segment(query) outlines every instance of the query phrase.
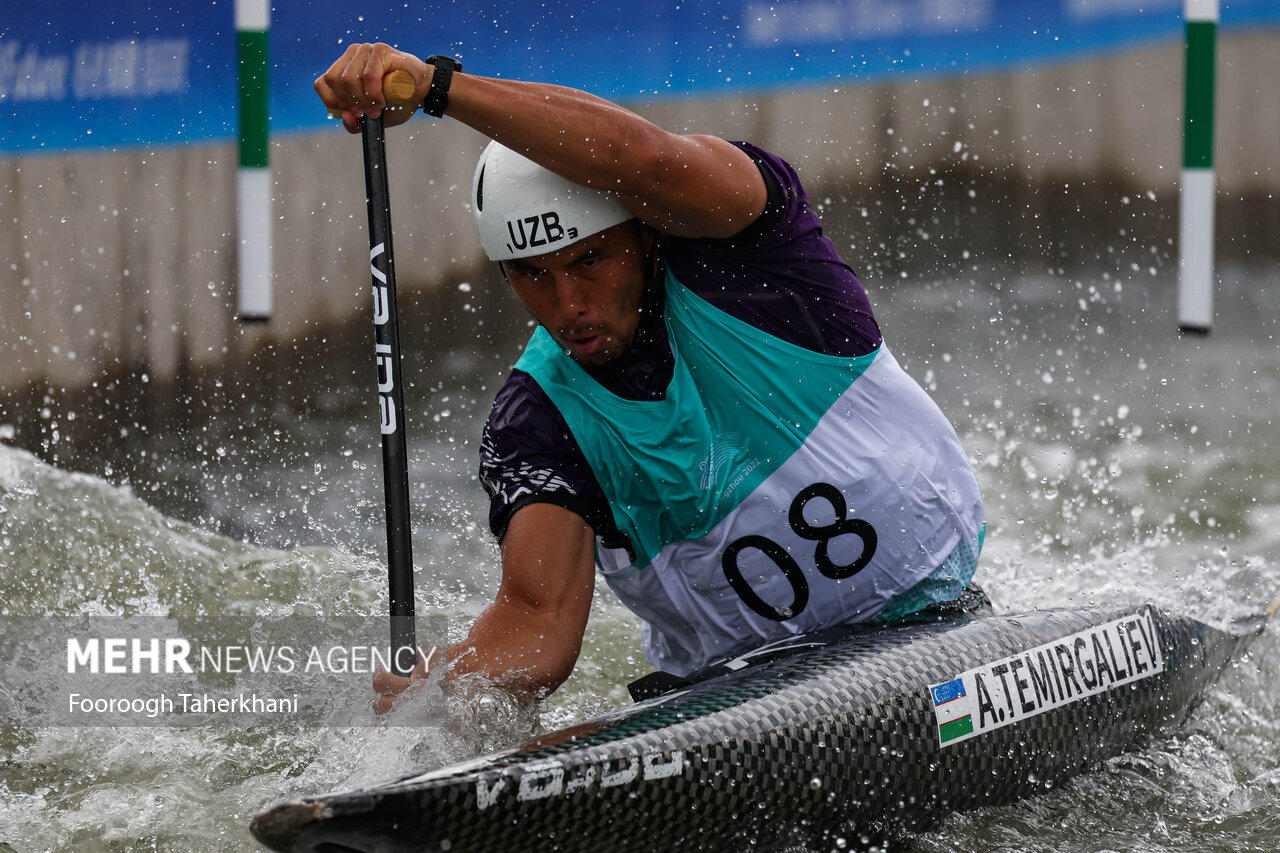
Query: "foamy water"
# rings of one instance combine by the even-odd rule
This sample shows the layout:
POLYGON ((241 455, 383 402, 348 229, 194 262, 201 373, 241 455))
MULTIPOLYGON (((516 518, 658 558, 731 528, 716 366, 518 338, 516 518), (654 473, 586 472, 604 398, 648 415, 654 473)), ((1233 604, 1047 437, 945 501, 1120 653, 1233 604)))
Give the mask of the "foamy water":
MULTIPOLYGON (((43 704, 66 695, 65 666, 46 651, 107 624, 184 637, 196 644, 250 643, 265 647, 385 643, 386 634, 380 465, 371 410, 307 416, 276 413, 283 451, 270 454, 270 439, 234 433, 209 445, 215 463, 191 471, 179 501, 154 488, 60 470, 0 444, 0 710, 11 724, 0 729, 0 840, 15 850, 249 850, 251 816, 277 800, 360 785, 471 756, 627 703, 624 683, 648 670, 637 650, 639 624, 601 590, 578 672, 533 718, 493 694, 467 708, 452 707, 433 685, 381 725, 372 716, 367 675, 246 674, 210 679, 211 688, 273 685, 308 696, 306 710, 241 725, 78 727, 40 724, 43 704)), ((1139 599, 1222 624, 1258 611, 1280 588, 1280 460, 1276 445, 1280 370, 1275 271, 1237 267, 1226 270, 1216 331, 1208 338, 1182 338, 1175 332, 1173 285, 1167 274, 1041 275, 909 284, 868 284, 890 347, 951 416, 974 460, 986 496, 990 527, 978 576, 1001 611, 1139 599)), ((1271 850, 1280 827, 1280 645, 1274 626, 1225 674, 1181 733, 1022 804, 953 817, 936 831, 900 843, 924 851, 1271 850)), ((474 475, 479 427, 500 377, 492 362, 443 353, 415 362, 450 366, 416 385, 409 400, 419 643, 428 646, 457 640, 497 588, 497 560, 474 475)))

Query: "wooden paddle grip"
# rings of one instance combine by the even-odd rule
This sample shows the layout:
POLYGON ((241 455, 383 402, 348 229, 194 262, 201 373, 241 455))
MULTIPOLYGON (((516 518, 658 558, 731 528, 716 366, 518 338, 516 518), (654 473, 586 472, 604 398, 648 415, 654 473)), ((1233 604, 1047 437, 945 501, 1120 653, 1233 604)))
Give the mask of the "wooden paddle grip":
MULTIPOLYGON (((383 97, 388 107, 394 107, 407 105, 413 102, 416 86, 413 75, 405 70, 401 69, 393 71, 383 78, 383 97)), ((341 118, 342 110, 329 110, 330 117, 341 118)))

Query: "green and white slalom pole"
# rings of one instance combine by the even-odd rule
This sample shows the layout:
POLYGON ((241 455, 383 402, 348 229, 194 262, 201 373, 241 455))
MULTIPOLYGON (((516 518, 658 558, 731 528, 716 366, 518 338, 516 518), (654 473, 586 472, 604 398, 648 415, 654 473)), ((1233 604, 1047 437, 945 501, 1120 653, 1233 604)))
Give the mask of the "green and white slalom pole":
POLYGON ((242 322, 261 323, 270 320, 272 309, 271 180, 269 165, 268 60, 269 0, 235 0, 239 92, 238 251, 238 275, 237 284, 239 316, 242 322))
POLYGON ((1180 211, 1180 277, 1178 303, 1179 327, 1184 332, 1207 334, 1212 327, 1213 309, 1216 182, 1213 157, 1216 47, 1220 0, 1185 0, 1184 11, 1186 23, 1184 149, 1180 211))

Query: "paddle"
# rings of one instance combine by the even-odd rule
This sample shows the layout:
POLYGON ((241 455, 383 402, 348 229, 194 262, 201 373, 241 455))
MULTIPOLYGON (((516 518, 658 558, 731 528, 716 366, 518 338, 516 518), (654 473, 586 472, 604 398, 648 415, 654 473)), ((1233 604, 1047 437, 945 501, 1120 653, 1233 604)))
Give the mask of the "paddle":
MULTIPOLYGON (((390 632, 393 673, 408 676, 416 661, 416 646, 408 472, 403 391, 384 128, 382 118, 371 119, 365 115, 361 121, 369 230, 370 258, 374 309, 376 377, 380 416, 387 532, 390 632)), ((403 103, 414 94, 412 76, 402 71, 389 75, 384 82, 384 95, 389 103, 403 103), (408 78, 408 97, 403 95, 404 78, 408 78)))

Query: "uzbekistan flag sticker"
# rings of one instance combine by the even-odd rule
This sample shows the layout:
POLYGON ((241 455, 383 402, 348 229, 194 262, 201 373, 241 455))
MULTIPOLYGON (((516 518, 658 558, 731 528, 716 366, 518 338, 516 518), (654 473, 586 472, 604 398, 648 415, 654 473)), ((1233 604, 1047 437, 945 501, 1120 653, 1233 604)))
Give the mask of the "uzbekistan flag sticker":
POLYGON ((958 677, 951 681, 929 687, 939 731, 939 740, 941 745, 973 733, 974 728, 968 698, 962 678, 958 677))

